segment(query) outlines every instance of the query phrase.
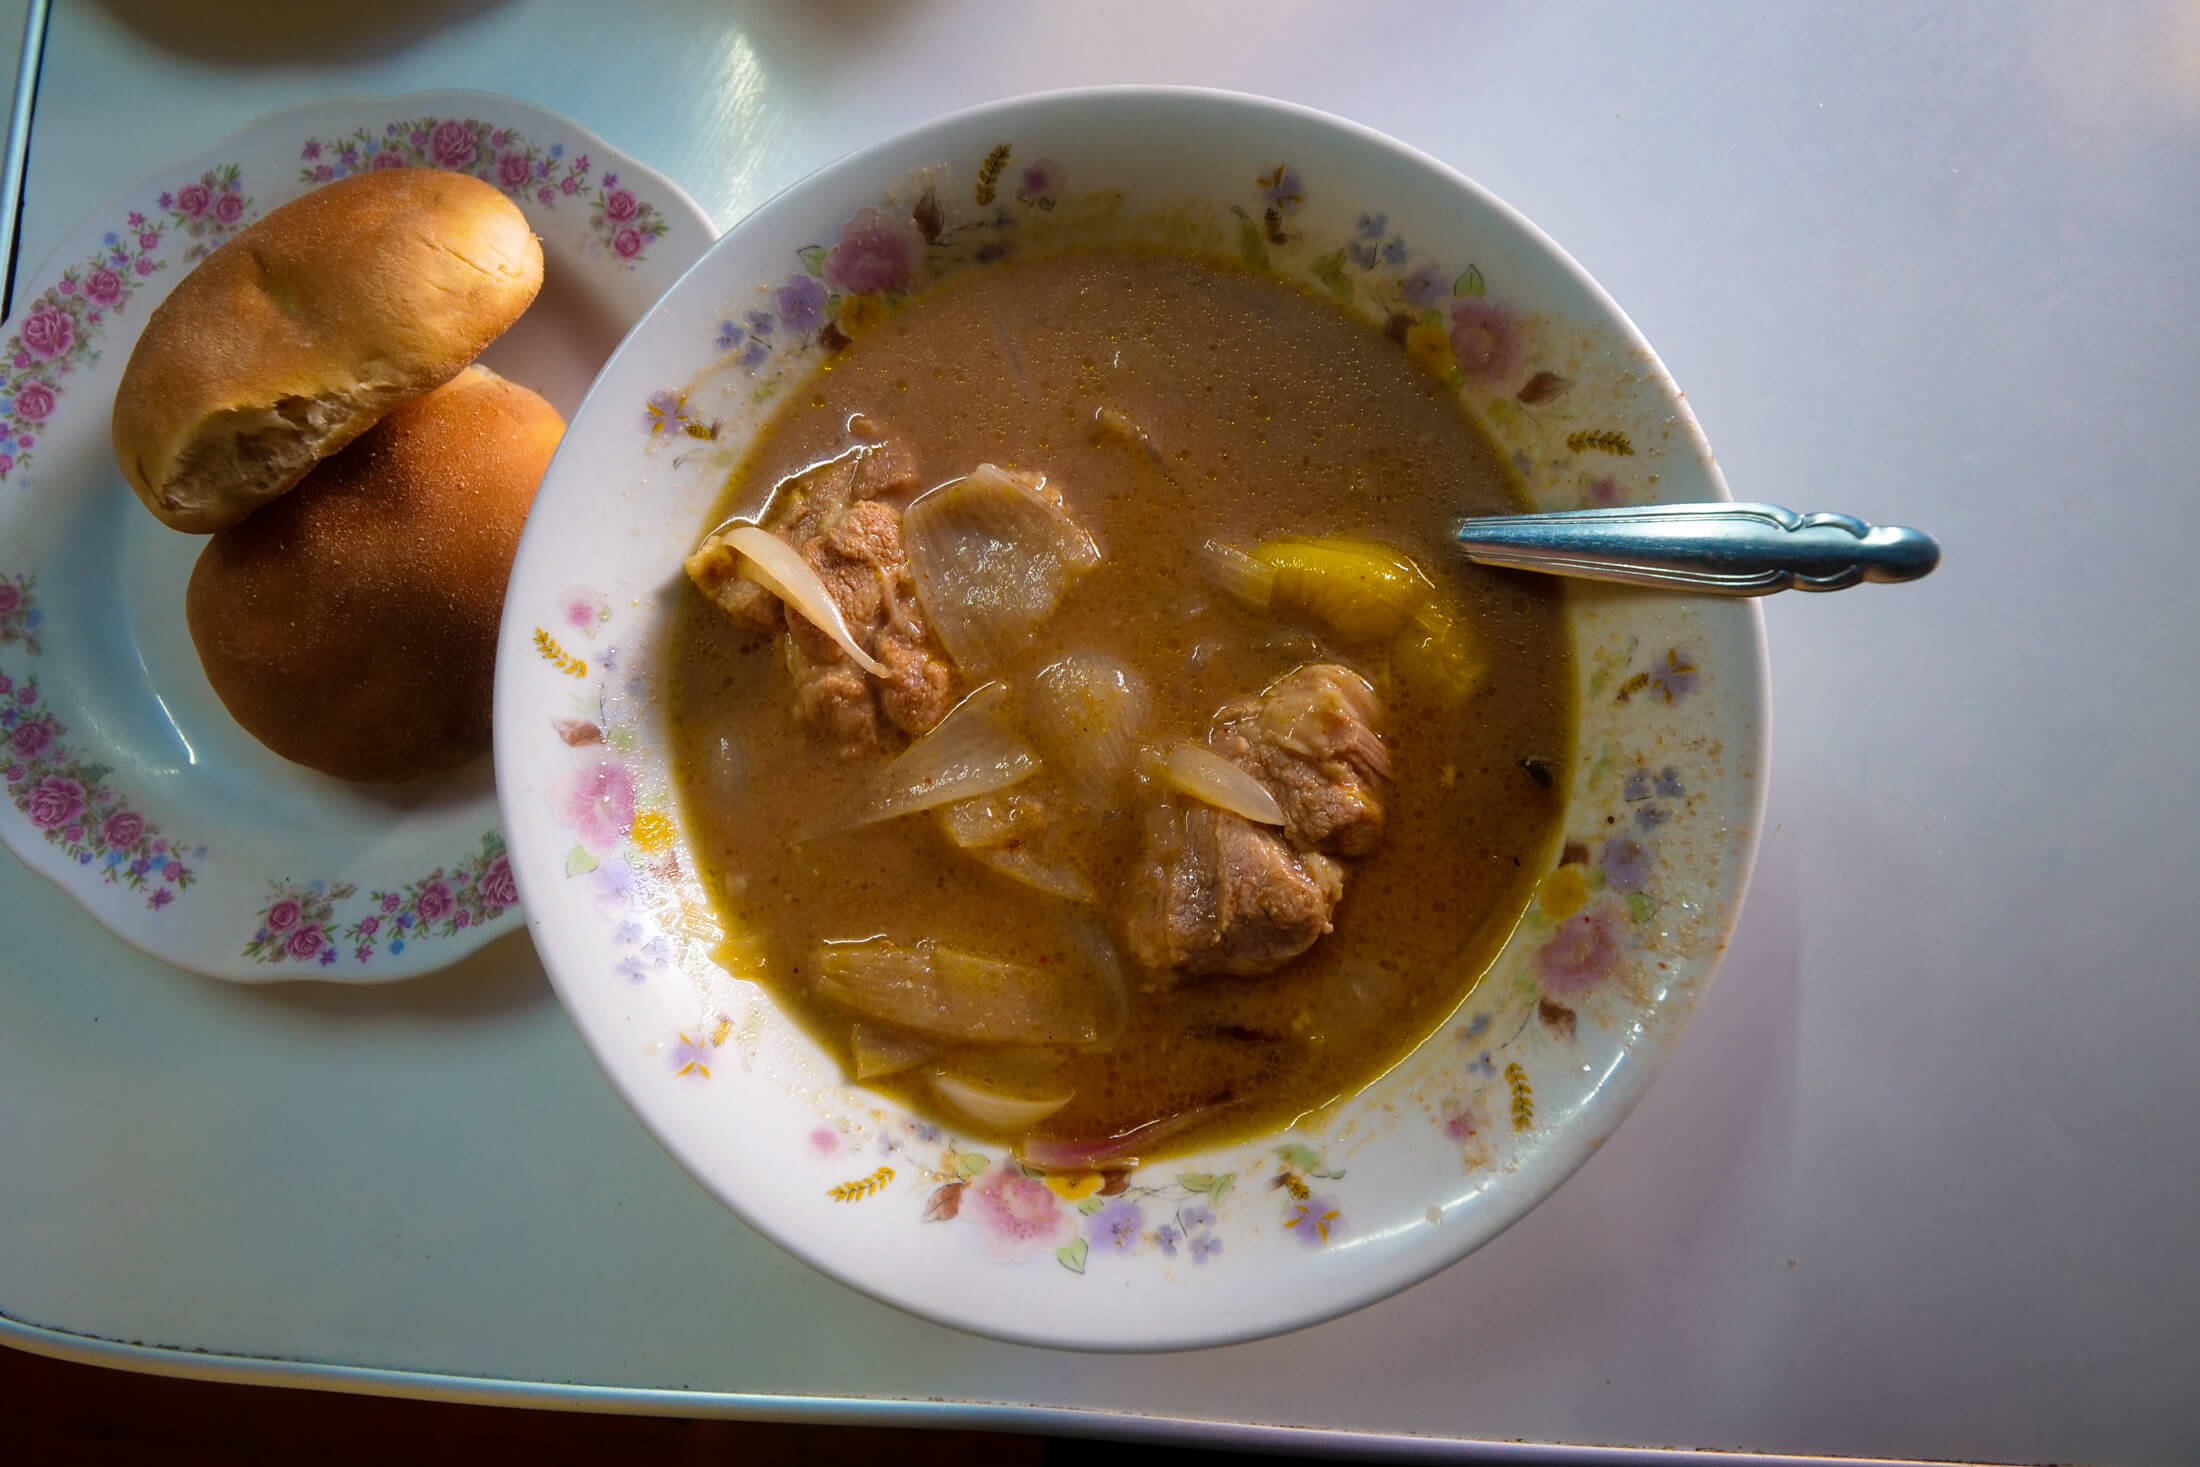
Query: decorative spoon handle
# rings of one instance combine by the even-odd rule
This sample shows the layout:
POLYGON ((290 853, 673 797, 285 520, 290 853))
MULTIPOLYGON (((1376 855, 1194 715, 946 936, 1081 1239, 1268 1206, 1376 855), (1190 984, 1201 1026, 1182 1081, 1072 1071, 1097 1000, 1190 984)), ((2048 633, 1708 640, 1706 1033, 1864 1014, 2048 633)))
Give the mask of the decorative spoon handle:
POLYGON ((1866 581, 1895 582, 1921 579, 1937 566, 1941 552, 1934 538, 1914 528, 1872 525, 1842 513, 1801 514, 1775 505, 1747 503, 1696 503, 1468 518, 1459 522, 1455 540, 1468 557, 1480 563, 1655 588, 1752 597, 1786 589, 1833 592, 1866 581))

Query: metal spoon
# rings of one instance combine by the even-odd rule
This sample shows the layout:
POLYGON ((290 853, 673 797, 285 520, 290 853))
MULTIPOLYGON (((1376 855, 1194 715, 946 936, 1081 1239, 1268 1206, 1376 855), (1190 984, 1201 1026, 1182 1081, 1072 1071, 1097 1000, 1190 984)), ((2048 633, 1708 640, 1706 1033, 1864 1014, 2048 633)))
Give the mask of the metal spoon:
POLYGON ((1695 503, 1470 518, 1460 521, 1454 537, 1467 556, 1478 563, 1662 589, 1752 597, 1786 589, 1831 592, 1867 581, 1896 582, 1920 579, 1937 567, 1941 549, 1931 536, 1912 528, 1873 525, 1840 513, 1801 514, 1775 505, 1751 503, 1695 503))

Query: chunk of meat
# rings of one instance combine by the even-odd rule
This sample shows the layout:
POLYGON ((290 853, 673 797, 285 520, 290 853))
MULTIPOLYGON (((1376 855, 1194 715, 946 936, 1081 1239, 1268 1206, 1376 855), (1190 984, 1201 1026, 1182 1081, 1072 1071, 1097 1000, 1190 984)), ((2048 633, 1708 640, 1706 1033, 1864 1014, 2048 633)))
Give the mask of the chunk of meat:
POLYGON ((1165 799, 1148 812, 1139 867, 1132 877, 1126 934, 1132 953, 1146 968, 1196 974, 1254 975, 1274 970, 1306 950, 1331 929, 1331 915, 1344 886, 1341 865, 1315 852, 1296 853, 1282 837, 1235 814, 1204 805, 1165 799))
POLYGON ((796 547, 827 590, 859 644, 890 671, 876 680, 852 663, 830 636, 799 615, 789 616, 775 595, 741 575, 742 558, 713 535, 686 562, 687 573, 707 598, 744 624, 783 634, 783 653, 794 687, 793 708, 798 719, 838 746, 844 757, 860 758, 886 747, 891 729, 918 736, 938 723, 953 704, 954 670, 924 620, 904 547, 900 511, 874 494, 905 491, 914 484, 914 460, 887 439, 860 446, 780 483, 758 522, 796 547))
POLYGON ((1141 859, 1130 880, 1127 934, 1132 951, 1145 966, 1191 975, 1268 973, 1301 954, 1328 931, 1345 883, 1342 857, 1365 855, 1380 841, 1383 825, 1380 782, 1388 776, 1388 753, 1375 727, 1381 712, 1371 686, 1338 664, 1316 664, 1289 675, 1259 697, 1229 704, 1218 714, 1209 739, 1214 750, 1242 766, 1275 796, 1286 821, 1280 831, 1206 805, 1165 798, 1148 812, 1141 859))
POLYGON ((1287 834, 1295 847, 1348 856, 1364 855, 1380 842, 1384 817, 1378 782, 1388 777, 1388 752, 1375 726, 1381 712, 1371 685, 1348 668, 1326 662, 1305 667, 1279 681, 1260 697, 1229 705, 1221 712, 1210 741, 1215 750, 1250 771, 1275 795, 1285 814, 1287 834))

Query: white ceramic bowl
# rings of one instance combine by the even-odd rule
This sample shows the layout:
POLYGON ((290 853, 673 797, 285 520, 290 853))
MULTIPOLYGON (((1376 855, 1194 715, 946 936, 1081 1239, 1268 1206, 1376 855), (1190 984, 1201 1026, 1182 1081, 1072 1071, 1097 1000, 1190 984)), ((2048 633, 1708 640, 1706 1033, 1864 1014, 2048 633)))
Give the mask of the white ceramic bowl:
POLYGON ((1110 1196, 1097 1179, 1037 1180, 997 1148, 964 1142, 858 1088, 753 985, 712 963, 719 925, 687 862, 668 771, 659 648, 681 587, 680 561, 757 424, 819 356, 821 330, 872 303, 841 291, 855 272, 916 286, 943 252, 914 242, 920 232, 964 252, 1064 231, 1154 232, 1310 280, 1379 322, 1401 313, 1491 431, 1541 507, 1727 497, 1703 439, 1668 375, 1622 314, 1579 267, 1521 217, 1455 172, 1378 134, 1302 108, 1211 91, 1106 89, 1016 99, 941 120, 837 163, 782 194, 723 237, 628 336, 579 412, 539 495, 507 597, 496 697, 496 767, 506 830, 531 930, 560 995, 612 1081, 664 1144, 739 1216, 835 1277, 908 1310, 986 1334, 1056 1346, 1135 1350, 1217 1343, 1280 1331, 1367 1304, 1452 1262, 1528 1211, 1614 1130, 1656 1073, 1712 973, 1741 899, 1762 812, 1765 678, 1761 621, 1749 604, 1584 589, 1568 604, 1581 700, 1578 744, 1564 769, 1566 848, 1498 962, 1460 1010, 1385 1079, 1304 1129, 1142 1167, 1110 1196))

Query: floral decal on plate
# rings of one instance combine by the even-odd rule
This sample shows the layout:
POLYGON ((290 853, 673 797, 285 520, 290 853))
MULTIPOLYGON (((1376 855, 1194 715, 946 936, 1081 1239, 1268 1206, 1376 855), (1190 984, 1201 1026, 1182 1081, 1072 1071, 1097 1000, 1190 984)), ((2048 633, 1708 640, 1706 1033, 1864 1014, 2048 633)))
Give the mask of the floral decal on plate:
POLYGON ((192 241, 181 258, 187 263, 202 259, 242 225, 254 202, 242 192, 241 166, 232 163, 204 172, 199 179, 159 195, 158 207, 168 212, 170 223, 192 241))
POLYGON ((515 130, 475 118, 423 118, 390 122, 378 131, 363 127, 344 137, 306 139, 300 150, 299 182, 325 183, 360 172, 409 167, 431 167, 469 174, 517 199, 554 209, 569 200, 590 210, 591 227, 601 246, 622 263, 640 259, 669 225, 658 206, 639 197, 612 171, 591 183, 592 161, 586 152, 569 157, 563 142, 536 143, 515 130))
POLYGON ((270 883, 269 901, 259 912, 257 930, 241 954, 257 962, 335 965, 347 950, 355 963, 366 964, 381 950, 395 958, 411 943, 456 936, 460 931, 491 922, 518 905, 516 886, 500 832, 485 832, 478 851, 447 869, 440 867, 396 890, 368 892, 363 913, 345 921, 337 913, 338 904, 351 902, 358 892, 351 882, 270 883))
MULTIPOLYGON (((1653 933, 1665 902, 1660 898, 1661 847, 1690 807, 1690 779, 1672 758, 1654 757, 1654 742, 1633 753, 1607 739, 1591 760, 1570 820, 1587 832, 1564 841, 1557 864, 1541 878, 1519 927, 1528 957, 1502 982, 1484 985, 1468 1003, 1473 1015, 1453 1035, 1463 1061, 1454 1075, 1457 1092, 1440 1107, 1439 1121, 1471 1165, 1490 1165, 1498 1155, 1492 1143, 1505 1133, 1531 1133, 1540 1124, 1531 1066, 1570 1055, 1585 1012, 1602 1010, 1609 1019, 1641 1004, 1644 967, 1660 965, 1653 933)), ((1689 650, 1669 645, 1643 658, 1632 645, 1598 651, 1586 691, 1592 699, 1670 705, 1693 695, 1705 677, 1689 650)), ((1547 767, 1524 771, 1547 787, 1556 775, 1547 767)))
POLYGON ((169 266, 162 253, 164 234, 174 226, 133 210, 122 229, 105 234, 100 251, 63 270, 61 278, 18 309, 14 330, 5 344, 4 391, 0 391, 0 482, 28 466, 38 441, 60 405, 70 375, 100 359, 97 345, 109 314, 122 311, 147 278, 169 266))
MULTIPOLYGON (((10 801, 44 837, 78 865, 96 871, 103 882, 146 893, 148 907, 160 911, 195 880, 189 862, 205 858, 205 846, 187 848, 172 841, 110 784, 108 767, 80 759, 67 747, 65 726, 45 703, 34 674, 20 679, 0 671, 0 763, 10 801)), ((0 574, 0 645, 20 645, 34 657, 38 652, 37 632, 42 623, 32 576, 0 574)))

